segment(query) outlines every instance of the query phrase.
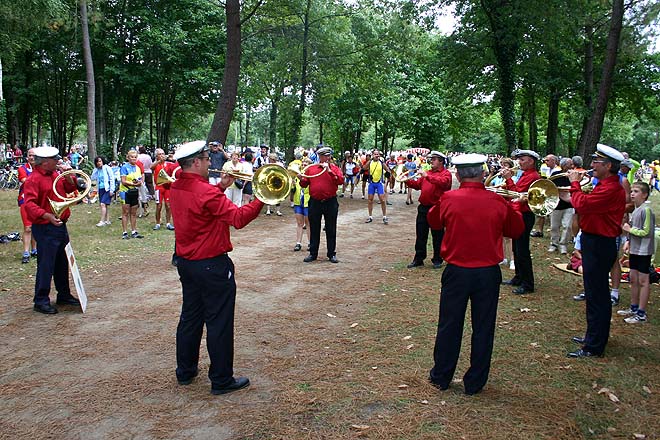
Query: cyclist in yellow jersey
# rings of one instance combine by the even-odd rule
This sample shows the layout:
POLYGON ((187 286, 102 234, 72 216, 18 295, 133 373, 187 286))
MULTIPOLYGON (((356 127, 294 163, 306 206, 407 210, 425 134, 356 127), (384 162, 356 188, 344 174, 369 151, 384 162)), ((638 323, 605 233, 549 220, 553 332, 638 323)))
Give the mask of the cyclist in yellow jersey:
POLYGON ((365 223, 370 223, 374 220, 372 216, 374 195, 377 194, 380 201, 383 218, 383 223, 387 225, 389 221, 387 214, 387 199, 386 201, 384 186, 385 172, 392 172, 385 162, 381 158, 381 153, 377 150, 373 150, 371 161, 365 163, 363 170, 368 171, 369 175, 368 198, 368 217, 365 223))

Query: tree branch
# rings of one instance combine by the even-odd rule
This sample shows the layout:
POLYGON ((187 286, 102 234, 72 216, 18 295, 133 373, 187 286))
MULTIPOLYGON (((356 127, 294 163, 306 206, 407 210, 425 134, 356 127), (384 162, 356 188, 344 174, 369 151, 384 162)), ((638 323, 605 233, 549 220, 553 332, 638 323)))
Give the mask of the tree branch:
POLYGON ((259 0, 253 9, 245 18, 241 20, 240 24, 241 26, 254 15, 261 5, 263 4, 264 0, 259 0))

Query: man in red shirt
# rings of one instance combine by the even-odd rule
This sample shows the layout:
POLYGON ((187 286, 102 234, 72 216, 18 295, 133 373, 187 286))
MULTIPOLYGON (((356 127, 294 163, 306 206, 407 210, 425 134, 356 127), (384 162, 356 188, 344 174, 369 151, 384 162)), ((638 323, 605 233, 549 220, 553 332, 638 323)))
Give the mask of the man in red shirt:
MULTIPOLYGON (((422 266, 427 255, 427 244, 429 232, 429 225, 427 219, 427 214, 431 207, 437 203, 445 192, 451 190, 452 182, 452 174, 444 167, 446 156, 441 153, 433 150, 428 156, 431 164, 431 170, 427 171, 422 171, 418 180, 409 179, 404 183, 409 187, 421 191, 419 198, 418 214, 416 220, 416 231, 415 256, 413 260, 407 267, 411 268, 422 266)), ((431 229, 433 249, 433 254, 432 263, 434 268, 440 268, 442 263, 442 258, 440 254, 440 249, 444 230, 439 230, 431 229)))
MULTIPOLYGON (((57 170, 58 162, 61 158, 57 149, 53 147, 39 147, 34 149, 35 160, 33 172, 24 183, 24 201, 23 208, 26 213, 28 221, 32 223, 32 232, 39 249, 35 284, 34 311, 46 314, 57 314, 57 309, 50 304, 49 294, 52 280, 54 281, 57 292, 57 305, 80 305, 79 301, 71 295, 68 277, 69 270, 65 247, 69 242, 69 238, 66 223, 70 215, 70 210, 66 208, 58 218, 52 213, 49 200, 62 201, 53 190, 53 183, 59 174, 57 170)), ((73 192, 77 189, 74 178, 70 175, 58 181, 57 192, 62 195, 73 192)))
POLYGON ((18 178, 20 185, 18 195, 18 204, 20 211, 22 221, 24 226, 23 241, 24 249, 22 259, 22 264, 27 264, 30 260, 30 256, 36 257, 37 253, 36 242, 32 236, 31 227, 31 223, 27 218, 26 212, 22 207, 24 203, 24 196, 23 187, 25 182, 33 170, 34 160, 34 148, 28 149, 27 158, 27 162, 18 168, 18 178))
POLYGON ((483 166, 488 157, 477 154, 464 154, 453 159, 460 185, 458 189, 446 192, 427 214, 431 229, 445 229, 446 233, 442 242, 441 254, 447 264, 442 277, 438 327, 434 351, 434 366, 430 373, 429 382, 443 391, 451 384, 459 356, 467 304, 471 300, 472 326, 473 330, 470 366, 463 378, 466 395, 478 393, 487 382, 492 354, 499 291, 502 278, 499 264, 503 258, 503 236, 516 239, 523 233, 524 227, 521 215, 503 198, 485 189, 483 182, 485 174, 483 166))
POLYGON ((328 146, 317 149, 319 164, 310 167, 307 171, 308 175, 315 175, 323 169, 328 171, 316 177, 308 178, 298 175, 301 188, 309 188, 310 198, 308 208, 308 216, 310 228, 310 254, 304 258, 303 262, 311 262, 317 259, 320 242, 321 218, 324 217, 327 246, 327 256, 332 263, 339 263, 336 254, 336 237, 338 210, 339 206, 336 195, 338 186, 343 184, 343 174, 338 166, 330 162, 333 151, 328 146))
POLYGON ((586 305, 587 330, 584 337, 576 336, 571 339, 582 346, 579 350, 568 353, 568 357, 578 358, 603 355, 609 336, 612 303, 610 298, 609 281, 609 272, 617 257, 616 239, 622 232, 621 226, 626 204, 626 194, 619 181, 618 173, 621 161, 625 159, 620 152, 613 148, 599 143, 591 163, 594 175, 599 181, 592 192, 588 194, 582 192, 580 184, 583 174, 576 170, 569 170, 571 202, 579 218, 579 225, 582 232, 580 241, 582 250, 583 271, 586 305))
POLYGON ((183 302, 176 340, 177 365, 176 374, 179 384, 188 386, 197 375, 200 346, 204 324, 207 330, 207 346, 211 363, 208 374, 212 384, 211 393, 215 395, 228 393, 247 387, 250 381, 245 377, 233 377, 234 314, 236 289, 234 264, 227 254, 234 249, 230 240, 230 225, 239 230, 257 217, 264 204, 258 199, 239 208, 226 197, 223 191, 234 183, 232 176, 223 175, 219 185, 215 186, 208 183, 209 150, 204 141, 197 141, 181 145, 175 154, 182 171, 171 187, 171 211, 177 223, 175 234, 175 249, 177 257, 177 268, 183 288, 183 302))
MULTIPOLYGON (((517 287, 513 291, 514 294, 524 294, 534 292, 534 276, 530 248, 530 234, 533 228, 535 220, 535 216, 531 211, 525 198, 513 200, 514 209, 522 213, 523 220, 525 224, 525 232, 517 239, 513 241, 513 251, 515 263, 515 276, 510 280, 503 283, 517 287)), ((520 168, 523 172, 516 184, 512 179, 512 170, 504 168, 502 172, 502 176, 506 182, 506 189, 518 192, 527 192, 531 184, 541 178, 536 169, 536 164, 540 157, 536 152, 529 150, 516 150, 513 155, 518 160, 520 168)))
POLYGON ((163 149, 157 148, 155 151, 156 157, 156 161, 151 165, 155 187, 154 196, 156 203, 156 210, 155 219, 156 223, 152 230, 160 230, 161 226, 161 214, 163 206, 165 207, 166 228, 169 230, 174 230, 171 220, 170 201, 170 183, 157 184, 159 174, 163 169, 165 174, 172 177, 171 172, 176 166, 170 162, 166 162, 166 156, 163 149))

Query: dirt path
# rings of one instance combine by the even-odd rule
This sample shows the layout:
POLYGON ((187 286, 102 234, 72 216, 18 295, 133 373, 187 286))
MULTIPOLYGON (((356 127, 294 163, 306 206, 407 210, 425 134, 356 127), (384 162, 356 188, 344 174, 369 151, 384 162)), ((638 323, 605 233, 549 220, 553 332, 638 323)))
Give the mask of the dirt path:
MULTIPOLYGON (((292 410, 291 404, 281 400, 282 392, 305 381, 305 370, 322 368, 323 359, 307 348, 319 346, 325 336, 339 334, 365 311, 374 298, 373 290, 390 268, 412 259, 416 207, 405 205, 405 195, 389 196, 394 205, 389 207, 390 225, 380 223, 380 206, 374 205, 374 223, 364 224, 367 208, 365 199, 340 199, 337 254, 341 264, 334 265, 323 259, 310 264, 301 262, 307 252, 293 252, 295 223, 292 212, 287 206, 284 217, 261 217, 241 231, 232 232, 238 288, 236 313, 235 374, 250 376, 252 386, 246 391, 223 397, 210 396, 207 353, 202 349, 200 377, 188 387, 177 386, 175 375, 175 334, 181 299, 180 286, 175 269, 169 265, 170 254, 163 254, 141 267, 132 282, 102 270, 82 270, 90 301, 86 315, 64 307, 57 316, 41 316, 30 309, 31 286, 10 296, 0 311, 2 331, 0 393, 0 438, 76 438, 87 439, 128 438, 175 438, 218 439, 241 438, 245 432, 277 437, 277 430, 267 426, 268 414, 292 410)), ((318 256, 325 256, 324 235, 318 256)), ((424 268, 421 276, 434 275, 432 270, 424 268)))

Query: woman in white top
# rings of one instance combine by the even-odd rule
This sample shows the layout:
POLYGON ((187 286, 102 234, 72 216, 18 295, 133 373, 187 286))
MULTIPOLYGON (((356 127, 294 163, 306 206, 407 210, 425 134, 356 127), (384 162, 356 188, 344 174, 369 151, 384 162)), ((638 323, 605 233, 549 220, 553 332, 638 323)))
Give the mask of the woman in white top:
MULTIPOLYGON (((226 196, 237 206, 240 207, 242 204, 242 193, 244 181, 236 179, 232 185, 224 191, 226 196)), ((243 163, 240 162, 240 157, 239 153, 235 152, 231 154, 231 160, 227 162, 223 165, 223 171, 231 171, 244 172, 244 168, 243 163)))

